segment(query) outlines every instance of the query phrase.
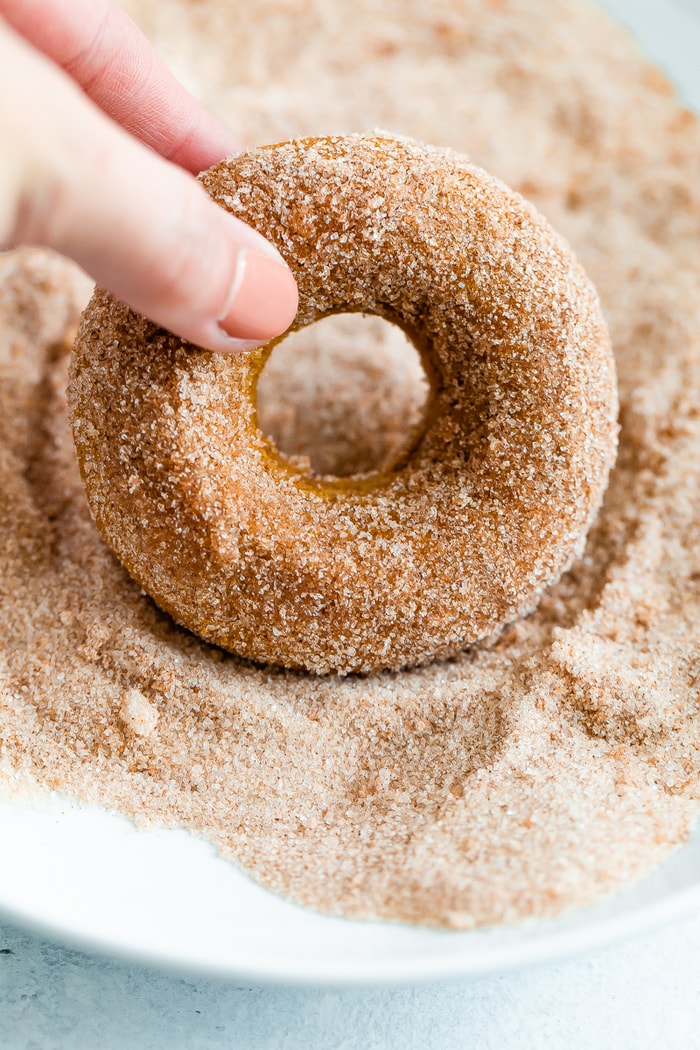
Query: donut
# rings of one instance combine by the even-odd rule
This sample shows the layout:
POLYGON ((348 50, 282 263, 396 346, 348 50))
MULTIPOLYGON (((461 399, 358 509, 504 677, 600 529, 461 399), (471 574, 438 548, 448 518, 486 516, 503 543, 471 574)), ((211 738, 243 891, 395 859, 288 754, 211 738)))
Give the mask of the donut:
POLYGON ((242 356, 217 355, 195 347, 139 316, 103 290, 97 290, 82 318, 71 367, 69 405, 77 456, 91 512, 105 539, 134 579, 172 618, 208 642, 253 661, 320 674, 402 669, 454 655, 534 609, 543 593, 579 555, 603 495, 617 446, 616 380, 610 342, 595 290, 566 243, 529 202, 462 156, 410 140, 377 134, 298 140, 251 150, 216 165, 200 177, 211 198, 271 239, 291 267, 299 284, 299 310, 290 332, 342 311, 375 314, 401 327, 420 353, 431 388, 424 419, 392 461, 380 470, 350 477, 318 476, 278 451, 256 424, 256 383, 277 341, 242 356))

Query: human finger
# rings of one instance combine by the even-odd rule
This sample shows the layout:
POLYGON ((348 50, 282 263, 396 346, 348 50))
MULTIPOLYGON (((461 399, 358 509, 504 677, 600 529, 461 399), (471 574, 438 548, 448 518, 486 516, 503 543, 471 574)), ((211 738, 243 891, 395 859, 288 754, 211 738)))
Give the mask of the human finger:
POLYGON ((0 14, 19 34, 63 69, 104 112, 134 136, 166 158, 195 174, 234 152, 236 145, 230 133, 182 86, 128 15, 111 0, 0 0, 0 14))
POLYGON ((213 203, 196 180, 130 137, 107 118, 75 88, 70 79, 9 30, 0 26, 0 83, 5 99, 13 93, 22 106, 3 107, 0 116, 4 141, 13 141, 13 149, 0 156, 0 244, 27 243, 47 245, 76 260, 95 280, 143 314, 191 341, 217 351, 246 349, 281 333, 293 319, 297 301, 295 280, 277 253, 262 237, 213 203))

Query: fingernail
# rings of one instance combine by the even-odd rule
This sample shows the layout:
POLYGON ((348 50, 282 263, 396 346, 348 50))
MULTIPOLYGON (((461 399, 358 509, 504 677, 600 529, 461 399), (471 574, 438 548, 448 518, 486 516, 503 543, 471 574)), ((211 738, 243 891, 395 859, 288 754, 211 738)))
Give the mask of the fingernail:
POLYGON ((253 231, 255 234, 255 243, 248 246, 254 251, 261 253, 265 256, 275 260, 281 265, 287 269, 287 265, 283 257, 274 245, 269 241, 253 231))
POLYGON ((227 354, 237 354, 251 351, 258 348, 264 344, 265 340, 248 340, 233 338, 225 335, 220 328, 221 335, 218 338, 214 337, 209 341, 213 350, 218 353, 227 354))
POLYGON ((294 318, 298 302, 298 294, 295 280, 289 268, 274 257, 243 247, 240 251, 236 273, 228 303, 218 324, 227 335, 243 341, 266 341, 284 332, 294 318))

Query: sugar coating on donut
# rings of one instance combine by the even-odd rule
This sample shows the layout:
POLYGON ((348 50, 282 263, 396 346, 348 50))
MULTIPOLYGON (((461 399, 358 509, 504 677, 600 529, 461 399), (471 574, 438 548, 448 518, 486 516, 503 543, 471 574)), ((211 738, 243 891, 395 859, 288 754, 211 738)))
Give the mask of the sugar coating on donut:
POLYGON ((85 312, 76 344, 69 396, 76 448, 91 511, 104 536, 136 580, 176 620, 215 644, 252 659, 320 673, 397 669, 449 656, 532 610, 543 592, 579 553, 604 491, 616 447, 617 389, 609 340, 595 291, 566 244, 528 202, 460 155, 378 134, 302 140, 246 152, 206 172, 202 181, 213 199, 270 238, 295 272, 301 296, 294 331, 335 312, 369 312, 400 324, 420 349, 433 390, 426 418, 408 453, 375 473, 339 479, 314 476, 281 456, 257 425, 254 387, 272 346, 242 357, 223 358, 192 347, 137 315, 99 290, 85 312))

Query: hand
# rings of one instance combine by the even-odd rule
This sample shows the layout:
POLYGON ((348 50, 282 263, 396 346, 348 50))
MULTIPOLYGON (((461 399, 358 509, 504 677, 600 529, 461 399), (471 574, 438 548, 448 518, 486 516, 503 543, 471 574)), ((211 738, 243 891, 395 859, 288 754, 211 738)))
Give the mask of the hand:
POLYGON ((192 175, 235 150, 227 133, 177 82, 127 15, 108 0, 0 0, 0 140, 0 248, 24 243, 50 247, 74 259, 99 283, 139 312, 198 345, 221 352, 249 349, 286 330, 298 306, 293 276, 273 247, 253 230, 212 203, 192 175))

